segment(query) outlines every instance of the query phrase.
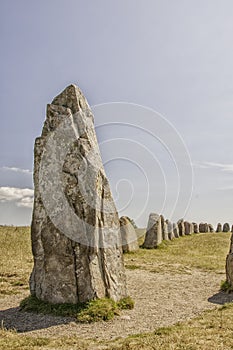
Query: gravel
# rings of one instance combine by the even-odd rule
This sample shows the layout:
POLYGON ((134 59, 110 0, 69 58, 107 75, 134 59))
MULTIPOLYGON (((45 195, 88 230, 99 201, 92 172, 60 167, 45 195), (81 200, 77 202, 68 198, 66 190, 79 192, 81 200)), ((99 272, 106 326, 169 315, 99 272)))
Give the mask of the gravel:
POLYGON ((58 317, 21 312, 18 307, 21 300, 28 295, 28 292, 12 296, 6 296, 0 300, 0 321, 3 326, 8 329, 13 329, 22 334, 26 333, 31 336, 56 337, 78 335, 78 337, 110 340, 119 337, 125 337, 129 335, 149 332, 159 327, 169 326, 178 322, 188 320, 198 315, 204 311, 233 300, 233 296, 219 291, 220 282, 225 278, 225 274, 219 274, 195 270, 191 270, 185 273, 155 273, 137 269, 139 270, 127 270, 127 278, 129 295, 135 300, 135 306, 133 310, 123 310, 120 316, 116 316, 114 320, 89 324, 82 324, 76 323, 74 318, 66 317, 58 317))

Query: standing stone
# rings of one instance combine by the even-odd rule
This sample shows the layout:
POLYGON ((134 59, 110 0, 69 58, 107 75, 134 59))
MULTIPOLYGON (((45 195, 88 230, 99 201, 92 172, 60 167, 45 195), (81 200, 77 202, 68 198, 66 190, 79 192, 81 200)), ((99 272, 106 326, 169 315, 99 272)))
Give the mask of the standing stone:
POLYGON ((192 235, 194 232, 194 228, 193 223, 190 223, 190 231, 192 235))
POLYGON ((190 228, 190 223, 187 221, 185 221, 184 224, 184 231, 185 235, 191 235, 190 228))
POLYGON ((168 236, 169 240, 170 240, 174 239, 173 226, 170 220, 167 219, 166 221, 167 225, 168 236))
POLYGON ((204 223, 200 223, 199 226, 199 232, 201 233, 205 233, 205 224, 204 223))
POLYGON ((193 232, 195 233, 199 233, 199 228, 197 223, 192 223, 193 225, 193 232))
POLYGON ((184 223, 185 231, 185 235, 191 235, 192 231, 191 233, 191 228, 192 228, 190 223, 186 221, 184 223))
POLYGON ((162 239, 165 240, 169 240, 168 235, 168 231, 167 224, 163 216, 164 215, 160 215, 161 224, 162 234, 162 239))
POLYGON ((168 231, 168 226, 166 222, 164 222, 163 228, 163 232, 164 240, 169 240, 168 231))
POLYGON ((231 236, 230 248, 228 256, 227 254, 226 263, 226 279, 228 283, 232 288, 233 286, 233 233, 231 236))
POLYGON ((208 232, 213 233, 214 231, 213 225, 212 224, 208 224, 208 232))
POLYGON ((199 232, 202 233, 208 233, 209 231, 209 227, 207 223, 200 223, 199 226, 199 232))
POLYGON ((157 248, 158 246, 162 241, 162 235, 161 218, 158 214, 152 213, 151 213, 149 217, 146 233, 145 240, 142 246, 145 248, 151 249, 152 248, 157 248))
POLYGON ((31 294, 42 300, 52 303, 73 303, 84 302, 97 298, 108 297, 117 300, 127 296, 125 275, 120 235, 119 219, 102 163, 95 132, 92 112, 84 96, 79 88, 74 85, 70 85, 47 106, 47 115, 41 137, 36 139, 34 153, 34 180, 35 194, 31 230, 32 248, 34 259, 34 265, 30 280, 30 288, 31 294))
POLYGON ((230 232, 230 227, 229 223, 224 223, 223 228, 223 232, 230 232))
POLYGON ((178 221, 179 235, 180 236, 185 236, 185 228, 183 219, 181 219, 178 221))
POLYGON ((120 225, 122 244, 122 248, 124 253, 129 252, 135 251, 139 249, 139 248, 136 231, 135 230, 129 219, 125 216, 122 216, 120 219, 120 225))
POLYGON ((216 232, 222 232, 222 224, 220 223, 217 224, 216 232))
POLYGON ((175 238, 179 238, 179 231, 178 224, 177 223, 173 223, 173 233, 175 238))

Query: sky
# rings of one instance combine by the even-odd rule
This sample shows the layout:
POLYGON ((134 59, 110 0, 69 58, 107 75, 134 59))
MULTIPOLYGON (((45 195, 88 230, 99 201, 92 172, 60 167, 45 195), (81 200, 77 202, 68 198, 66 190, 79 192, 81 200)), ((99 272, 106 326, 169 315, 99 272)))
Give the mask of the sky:
POLYGON ((41 133, 46 113, 46 105, 68 85, 74 83, 80 87, 92 107, 95 117, 95 124, 102 157, 119 213, 134 218, 139 226, 145 227, 150 212, 162 213, 173 221, 183 217, 188 221, 216 223, 226 221, 232 223, 233 191, 233 162, 232 141, 233 119, 233 2, 229 0, 173 0, 101 0, 95 1, 85 0, 1 0, 0 5, 0 38, 1 42, 0 93, 0 224, 30 225, 33 200, 33 151, 34 141, 41 133))

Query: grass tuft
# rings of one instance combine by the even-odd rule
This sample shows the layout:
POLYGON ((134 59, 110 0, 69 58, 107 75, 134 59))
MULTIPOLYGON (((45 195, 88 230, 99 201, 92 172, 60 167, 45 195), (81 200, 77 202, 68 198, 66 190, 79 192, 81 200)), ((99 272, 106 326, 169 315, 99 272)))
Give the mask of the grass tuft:
POLYGON ((114 315, 118 314, 118 310, 116 302, 115 303, 112 299, 104 298, 103 299, 99 299, 91 301, 87 303, 86 307, 77 314, 77 321, 83 323, 89 323, 93 322, 102 321, 100 320, 106 321, 110 320, 114 318, 114 315))
POLYGON ((131 297, 127 297, 125 298, 124 298, 117 302, 117 305, 121 310, 126 309, 133 309, 134 307, 134 302, 132 298, 131 297))
POLYGON ((226 281, 222 281, 220 288, 221 290, 225 292, 230 293, 233 291, 233 288, 229 282, 225 280, 226 281))

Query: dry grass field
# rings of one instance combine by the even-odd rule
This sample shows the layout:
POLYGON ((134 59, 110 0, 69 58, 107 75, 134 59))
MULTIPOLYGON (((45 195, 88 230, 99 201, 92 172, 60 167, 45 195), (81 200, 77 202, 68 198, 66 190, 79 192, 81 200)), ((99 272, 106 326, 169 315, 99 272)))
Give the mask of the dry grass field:
MULTIPOLYGON (((20 349, 24 350, 39 349, 82 349, 109 349, 134 350, 138 349, 179 350, 208 350, 233 349, 233 307, 231 303, 223 305, 225 301, 231 300, 228 295, 219 292, 220 283, 224 278, 225 259, 229 248, 230 234, 226 233, 200 234, 183 237, 169 242, 165 242, 156 250, 149 250, 141 249, 137 252, 124 255, 129 286, 135 300, 135 310, 127 310, 123 317, 119 317, 111 321, 97 323, 93 325, 76 326, 73 320, 64 319, 63 326, 54 325, 53 319, 58 319, 53 316, 43 316, 41 326, 37 329, 26 331, 19 331, 21 325, 16 329, 5 324, 4 317, 8 313, 15 322, 17 313, 17 322, 25 323, 26 315, 16 309, 17 303, 28 295, 28 280, 32 267, 32 258, 30 244, 30 233, 28 227, 10 227, 0 226, 0 318, 2 322, 0 332, 0 349, 6 350, 20 349), (177 318, 182 307, 183 317, 177 318), (212 300, 216 302, 208 302, 208 297, 212 300), (170 311, 165 305, 170 305, 170 311), (132 320, 132 327, 128 326, 132 320), (173 298, 171 303, 169 296, 173 298)), ((30 320, 36 322, 32 314, 30 320)))

